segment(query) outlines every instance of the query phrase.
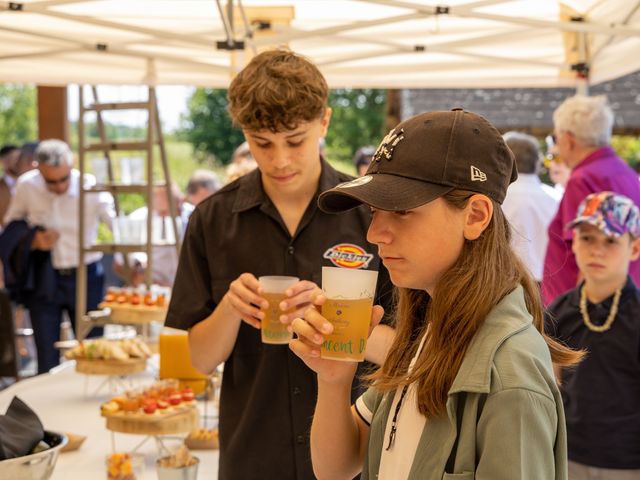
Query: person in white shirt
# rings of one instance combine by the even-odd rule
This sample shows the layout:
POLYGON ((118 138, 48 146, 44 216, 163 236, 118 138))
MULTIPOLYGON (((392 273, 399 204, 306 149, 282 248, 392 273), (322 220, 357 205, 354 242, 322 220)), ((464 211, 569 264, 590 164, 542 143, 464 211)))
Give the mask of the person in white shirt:
MULTIPOLYGON (((167 194, 165 186, 154 186, 153 191, 153 232, 152 237, 154 245, 152 247, 152 283, 168 287, 172 286, 175 278, 178 262, 178 255, 175 245, 175 238, 167 194)), ((176 183, 171 184, 171 195, 177 215, 176 220, 180 242, 183 239, 189 217, 193 211, 194 205, 184 201, 184 197, 176 183)), ((130 276, 124 280, 133 286, 137 286, 143 283, 145 279, 145 271, 147 267, 147 255, 143 252, 135 252, 128 257, 133 266, 130 276)), ((135 210, 128 215, 128 219, 143 222, 146 229, 147 210, 145 206, 135 210)), ((115 255, 114 260, 114 270, 123 277, 125 274, 123 265, 124 261, 122 255, 115 255)))
POLYGON ((544 257, 548 241, 547 228, 558 208, 559 200, 548 192, 538 176, 538 172, 541 161, 541 155, 538 143, 535 137, 519 132, 507 132, 504 137, 506 143, 515 155, 518 172, 518 179, 508 187, 506 197, 502 205, 505 216, 512 227, 512 245, 515 251, 538 282, 542 280, 544 257))
POLYGON ((194 207, 220 189, 221 183, 216 175, 213 171, 202 169, 198 169, 192 173, 187 184, 186 191, 186 201, 194 207))
MULTIPOLYGON (((5 223, 24 219, 31 228, 37 228, 31 247, 32 251, 48 252, 54 272, 54 278, 47 293, 36 298, 30 298, 27 306, 30 312, 38 358, 38 373, 45 373, 59 363, 59 354, 53 345, 58 339, 63 312, 67 311, 72 322, 75 318, 76 269, 79 263, 79 206, 80 172, 73 168, 73 155, 68 145, 60 140, 46 140, 40 143, 35 153, 38 168, 24 174, 18 179, 15 195, 5 218, 5 223)), ((108 192, 86 194, 85 199, 85 222, 84 242, 87 247, 96 242, 99 222, 101 220, 110 225, 114 212, 113 198, 108 192)), ((104 271, 100 262, 103 253, 91 252, 84 257, 87 268, 87 309, 95 309, 103 294, 104 271)), ((83 180, 85 189, 95 184, 95 177, 86 174, 83 180)), ((101 333, 98 329, 94 329, 93 335, 101 333)))

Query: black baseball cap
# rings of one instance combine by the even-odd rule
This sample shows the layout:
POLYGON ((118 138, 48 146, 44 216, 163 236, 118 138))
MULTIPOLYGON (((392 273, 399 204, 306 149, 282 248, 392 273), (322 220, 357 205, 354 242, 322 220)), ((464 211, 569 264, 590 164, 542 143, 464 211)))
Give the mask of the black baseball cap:
POLYGON ((321 209, 332 214, 353 208, 363 203, 382 210, 395 211, 408 210, 425 204, 455 189, 467 190, 484 194, 501 204, 504 199, 509 184, 517 179, 517 170, 514 156, 495 127, 480 115, 458 108, 448 111, 440 111, 423 113, 405 120, 389 132, 377 149, 372 162, 366 174, 352 181, 340 184, 320 195, 318 202, 321 209))

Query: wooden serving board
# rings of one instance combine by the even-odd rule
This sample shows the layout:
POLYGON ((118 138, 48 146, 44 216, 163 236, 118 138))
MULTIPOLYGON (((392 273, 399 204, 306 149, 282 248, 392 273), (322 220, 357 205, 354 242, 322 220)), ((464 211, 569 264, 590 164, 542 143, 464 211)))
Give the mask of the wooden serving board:
POLYGON ((134 325, 147 324, 151 322, 164 322, 167 311, 167 307, 163 307, 142 305, 137 305, 110 303, 103 302, 98 305, 99 308, 110 308, 111 312, 110 319, 112 323, 134 325))
POLYGON ((133 374, 145 371, 147 358, 132 358, 125 360, 120 360, 88 359, 76 358, 76 371, 80 373, 92 375, 126 375, 133 374))
POLYGON ((73 451, 79 449, 87 437, 83 435, 78 435, 66 432, 65 433, 68 439, 68 443, 65 446, 61 448, 60 452, 68 452, 73 451))
POLYGON ((184 440, 184 444, 191 450, 214 450, 219 448, 219 442, 217 437, 206 439, 195 438, 188 436, 184 440))
POLYGON ((150 435, 164 435, 171 434, 186 433, 197 428, 199 424, 199 415, 195 404, 181 408, 177 408, 173 411, 162 413, 155 412, 154 414, 119 412, 105 416, 106 420, 106 428, 112 431, 122 433, 150 435))

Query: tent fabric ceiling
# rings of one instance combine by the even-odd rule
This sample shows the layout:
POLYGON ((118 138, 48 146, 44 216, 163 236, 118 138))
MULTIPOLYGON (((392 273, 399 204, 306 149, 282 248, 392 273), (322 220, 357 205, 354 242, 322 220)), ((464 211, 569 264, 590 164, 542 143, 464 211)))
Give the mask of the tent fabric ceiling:
POLYGON ((240 1, 190 0, 25 0, 21 2, 0 2, 0 81, 61 85, 76 83, 99 84, 167 84, 226 87, 235 71, 257 50, 282 44, 315 60, 333 87, 426 88, 486 87, 575 87, 579 77, 572 65, 588 65, 591 83, 602 82, 640 69, 640 0, 515 0, 446 0, 442 1, 394 0, 246 0, 240 1), (245 41, 245 50, 219 50, 215 44, 229 39, 229 29, 233 40, 245 41))

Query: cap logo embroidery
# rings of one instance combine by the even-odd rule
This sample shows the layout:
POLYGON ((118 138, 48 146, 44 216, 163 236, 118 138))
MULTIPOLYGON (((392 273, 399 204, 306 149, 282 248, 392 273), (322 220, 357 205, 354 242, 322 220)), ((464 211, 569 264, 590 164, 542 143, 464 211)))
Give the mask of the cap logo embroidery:
POLYGON ((472 165, 470 166, 471 176, 471 180, 474 181, 478 181, 483 182, 487 180, 487 178, 486 174, 476 167, 472 165))
POLYGON ((384 158, 389 161, 392 159, 393 151, 397 144, 404 139, 404 129, 400 129, 398 133, 393 128, 384 138, 378 147, 374 155, 373 160, 375 162, 380 162, 384 158))
POLYGON ((370 262, 373 258, 372 254, 368 253, 361 247, 353 244, 344 243, 333 246, 326 250, 323 256, 326 259, 330 260, 334 265, 338 267, 358 269, 363 268, 367 268, 370 262))
POLYGON ((336 188, 341 188, 339 189, 355 187, 366 184, 373 180, 373 176, 369 175, 366 175, 355 179, 351 181, 342 183, 336 186, 336 188))

